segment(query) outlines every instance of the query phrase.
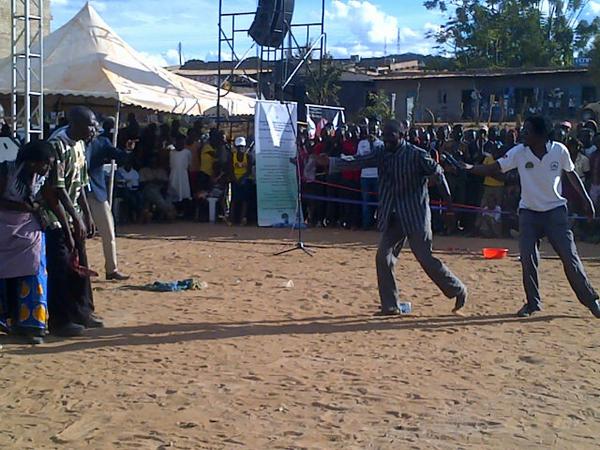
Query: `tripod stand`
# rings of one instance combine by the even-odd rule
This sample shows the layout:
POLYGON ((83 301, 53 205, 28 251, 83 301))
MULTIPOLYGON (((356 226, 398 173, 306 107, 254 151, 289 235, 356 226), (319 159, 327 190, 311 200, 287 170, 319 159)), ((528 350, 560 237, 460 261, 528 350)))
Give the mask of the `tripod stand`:
MULTIPOLYGON (((295 162, 297 181, 296 217, 295 225, 298 230, 297 241, 292 248, 276 253, 272 256, 278 256, 300 250, 312 257, 314 252, 314 251, 308 249, 303 240, 302 233, 302 228, 304 225, 301 220, 302 214, 302 191, 301 174, 299 160, 299 152, 297 136, 297 132, 294 127, 294 135, 296 143, 296 162, 295 162)), ((293 122, 289 108, 289 104, 285 103, 288 114, 290 118, 290 122, 293 122)))

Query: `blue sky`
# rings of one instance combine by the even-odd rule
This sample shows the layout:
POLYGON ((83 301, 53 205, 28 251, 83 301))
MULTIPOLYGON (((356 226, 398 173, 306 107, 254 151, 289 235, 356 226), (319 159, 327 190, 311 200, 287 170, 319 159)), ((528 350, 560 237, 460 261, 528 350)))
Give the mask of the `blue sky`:
MULTIPOLYGON (((177 64, 177 44, 182 41, 184 59, 216 60, 217 38, 218 0, 92 0, 92 4, 108 24, 124 39, 137 50, 145 54, 158 65, 177 64)), ((400 33, 400 52, 434 53, 433 42, 425 37, 426 32, 436 29, 446 18, 438 11, 428 11, 421 0, 326 0, 326 29, 329 52, 338 57, 344 57, 354 54, 365 56, 382 56, 387 43, 388 53, 395 53, 398 46, 398 33, 400 33)), ((52 25, 53 30, 64 24, 85 4, 85 0, 51 0, 53 20, 52 25)), ((321 0, 296 0, 294 23, 319 20, 321 0)), ((225 12, 255 11, 257 0, 224 0, 225 12)), ((600 15, 600 0, 592 0, 587 16, 600 15)), ((249 48, 251 40, 242 40, 239 34, 240 41, 236 46, 237 53, 243 53, 249 48)))

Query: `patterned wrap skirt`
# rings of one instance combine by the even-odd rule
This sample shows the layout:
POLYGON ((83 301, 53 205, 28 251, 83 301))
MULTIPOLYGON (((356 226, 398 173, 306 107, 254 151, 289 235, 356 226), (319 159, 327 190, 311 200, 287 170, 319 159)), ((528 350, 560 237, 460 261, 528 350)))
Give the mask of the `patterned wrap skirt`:
POLYGON ((46 329, 48 320, 47 293, 47 278, 45 246, 45 237, 43 232, 39 267, 36 274, 5 279, 0 279, 0 329, 7 332, 11 330, 20 331, 42 331, 46 329))

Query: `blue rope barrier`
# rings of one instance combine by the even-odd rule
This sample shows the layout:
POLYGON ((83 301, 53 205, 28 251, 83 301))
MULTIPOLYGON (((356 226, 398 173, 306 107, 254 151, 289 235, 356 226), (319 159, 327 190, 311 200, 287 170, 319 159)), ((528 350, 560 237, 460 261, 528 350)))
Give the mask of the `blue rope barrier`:
MULTIPOLYGON (((346 204, 351 204, 360 206, 365 205, 378 207, 378 202, 365 202, 361 200, 343 199, 308 194, 304 194, 301 196, 305 199, 346 204)), ((456 207, 451 208, 451 212, 463 212, 479 214, 485 211, 492 213, 496 213, 496 212, 479 208, 469 208, 471 209, 456 207)), ((431 210, 438 211, 447 211, 448 207, 440 206, 430 205, 431 210)), ((589 218, 577 215, 572 215, 568 217, 573 220, 579 220, 588 221, 589 218)), ((510 216, 517 216, 517 213, 502 211, 499 214, 510 216)), ((594 221, 599 221, 600 218, 595 218, 594 221)))

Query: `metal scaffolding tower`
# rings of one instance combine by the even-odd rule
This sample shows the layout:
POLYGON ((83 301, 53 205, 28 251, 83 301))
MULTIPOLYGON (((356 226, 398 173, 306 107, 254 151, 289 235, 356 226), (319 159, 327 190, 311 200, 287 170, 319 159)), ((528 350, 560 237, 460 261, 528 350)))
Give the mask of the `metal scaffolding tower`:
MULTIPOLYGON (((274 99, 283 100, 287 97, 293 97, 289 89, 302 68, 306 69, 308 77, 314 78, 322 74, 322 62, 326 55, 325 12, 325 0, 313 0, 313 11, 320 11, 320 21, 304 23, 285 23, 286 38, 278 48, 263 47, 253 42, 244 53, 239 52, 239 46, 247 43, 249 27, 255 15, 255 11, 245 12, 224 12, 225 0, 219 0, 218 45, 218 69, 217 86, 219 94, 218 101, 220 106, 220 99, 228 94, 229 90, 224 88, 226 83, 233 85, 232 81, 238 69, 243 70, 245 80, 251 80, 255 86, 257 98, 274 99), (258 72, 250 76, 244 69, 245 64, 254 49, 258 72)), ((220 120, 220 107, 217 107, 217 124, 220 120)), ((305 7, 306 2, 302 2, 305 7)))
POLYGON ((11 0, 12 28, 11 32, 12 56, 12 75, 11 114, 13 135, 17 137, 17 130, 22 129, 26 143, 33 138, 43 138, 44 119, 43 101, 43 0, 11 0))

